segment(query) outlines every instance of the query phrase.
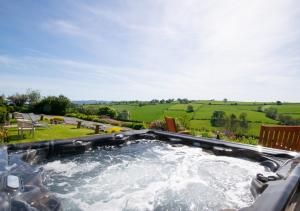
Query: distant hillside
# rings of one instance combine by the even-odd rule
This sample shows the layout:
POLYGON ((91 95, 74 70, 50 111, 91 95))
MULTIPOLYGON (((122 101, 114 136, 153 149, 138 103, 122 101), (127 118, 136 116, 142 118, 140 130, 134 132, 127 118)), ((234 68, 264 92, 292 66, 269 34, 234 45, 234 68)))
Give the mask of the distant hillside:
MULTIPOLYGON (((184 115, 188 116, 190 120, 190 125, 191 129, 204 130, 202 129, 211 130, 220 130, 212 126, 211 125, 210 120, 214 111, 224 111, 227 115, 234 114, 238 116, 242 113, 246 113, 250 128, 249 129, 248 134, 258 136, 260 130, 260 126, 264 124, 279 124, 278 120, 271 119, 262 111, 271 107, 277 109, 278 114, 288 115, 294 118, 300 118, 300 103, 283 103, 279 105, 274 102, 247 102, 229 101, 225 103, 221 101, 199 100, 186 104, 181 104, 176 101, 171 103, 161 103, 140 105, 139 103, 121 104, 122 103, 117 104, 115 103, 107 105, 120 112, 126 110, 130 112, 130 119, 132 120, 144 122, 150 122, 158 119, 163 120, 165 116, 168 116, 178 118, 184 115), (194 110, 193 112, 187 112, 187 105, 192 105, 194 110)), ((85 108, 97 108, 104 105, 86 105, 85 108)))
POLYGON ((84 105, 93 104, 102 104, 109 103, 112 101, 108 101, 94 100, 76 100, 71 102, 75 104, 81 105, 86 104, 84 105))

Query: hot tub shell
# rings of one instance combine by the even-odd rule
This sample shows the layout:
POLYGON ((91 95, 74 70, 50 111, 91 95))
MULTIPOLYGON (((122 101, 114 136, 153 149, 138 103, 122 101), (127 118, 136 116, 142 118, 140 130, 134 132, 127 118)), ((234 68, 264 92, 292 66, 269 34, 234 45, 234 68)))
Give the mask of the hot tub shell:
POLYGON ((0 172, 1 178, 0 185, 0 209, 5 210, 20 210, 21 208, 25 210, 61 210, 62 206, 58 198, 44 187, 42 183, 43 175, 42 176, 43 168, 38 168, 36 164, 51 158, 84 153, 86 151, 96 147, 110 145, 120 145, 129 140, 146 139, 156 139, 175 144, 182 144, 201 148, 212 152, 217 155, 221 155, 251 159, 258 162, 267 167, 273 172, 273 175, 269 176, 259 174, 252 180, 251 191, 256 200, 250 207, 240 208, 241 211, 263 210, 267 211, 288 210, 300 210, 300 203, 298 203, 300 195, 299 185, 300 179, 300 157, 298 153, 281 150, 243 144, 204 138, 200 138, 192 136, 154 130, 141 130, 123 133, 107 135, 98 135, 74 139, 58 140, 32 143, 16 144, 10 144, 0 149, 0 172))

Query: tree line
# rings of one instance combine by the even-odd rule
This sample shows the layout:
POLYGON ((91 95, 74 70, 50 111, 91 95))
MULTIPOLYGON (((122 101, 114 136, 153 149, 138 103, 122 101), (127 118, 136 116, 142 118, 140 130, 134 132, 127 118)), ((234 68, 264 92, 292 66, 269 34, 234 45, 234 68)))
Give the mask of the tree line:
POLYGON ((61 115, 65 115, 67 111, 67 109, 72 107, 72 103, 71 102, 67 97, 62 95, 56 96, 45 96, 43 97, 38 90, 32 90, 28 89, 26 93, 22 94, 17 93, 7 97, 6 99, 4 95, 1 96, 3 103, 8 108, 6 109, 10 112, 18 111, 25 112, 30 112, 48 114, 61 115))
MULTIPOLYGON (((279 124, 286 125, 300 125, 300 118, 293 118, 292 116, 283 114, 279 114, 277 109, 273 107, 268 108, 264 109, 261 108, 263 107, 258 107, 258 111, 260 112, 264 112, 266 117, 279 121, 279 124)), ((282 105, 280 104, 276 103, 278 104, 276 105, 282 105)))
POLYGON ((213 127, 221 127, 234 133, 234 134, 241 135, 247 134, 247 132, 249 128, 249 124, 247 118, 247 113, 242 113, 238 116, 234 114, 227 115, 224 111, 214 111, 211 117, 211 118, 210 122, 213 127))

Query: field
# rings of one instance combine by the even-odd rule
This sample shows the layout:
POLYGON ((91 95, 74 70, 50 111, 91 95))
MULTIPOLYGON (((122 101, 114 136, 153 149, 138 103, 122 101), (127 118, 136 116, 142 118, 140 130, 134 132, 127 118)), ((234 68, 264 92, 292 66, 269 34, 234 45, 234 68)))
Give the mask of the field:
MULTIPOLYGON (((277 105, 273 103, 255 102, 229 102, 225 103, 221 101, 198 101, 188 104, 177 104, 179 103, 147 105, 141 106, 136 104, 124 105, 108 105, 119 111, 126 110, 130 111, 130 119, 132 120, 148 122, 159 119, 163 119, 165 115, 168 116, 177 118, 183 115, 187 115, 191 119, 190 121, 191 129, 200 130, 204 129, 215 130, 219 129, 211 126, 210 121, 211 116, 214 111, 224 111, 227 115, 233 114, 240 115, 242 112, 247 113, 247 117, 250 126, 248 134, 258 136, 261 124, 278 124, 278 122, 265 116, 264 112, 258 112, 257 109, 260 105, 264 109, 271 107, 275 107, 278 111, 279 114, 289 115, 295 118, 300 118, 300 103, 286 103, 282 105, 277 105), (188 105, 192 105, 194 109, 194 112, 188 113, 186 111, 188 105)), ((85 106, 93 107, 104 106, 102 105, 87 105, 85 106)))

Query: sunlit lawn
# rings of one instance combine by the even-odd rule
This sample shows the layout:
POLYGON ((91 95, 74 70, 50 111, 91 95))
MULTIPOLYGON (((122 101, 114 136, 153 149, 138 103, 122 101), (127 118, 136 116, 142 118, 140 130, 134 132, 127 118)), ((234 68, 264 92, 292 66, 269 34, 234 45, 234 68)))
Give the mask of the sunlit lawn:
POLYGON ((48 140, 65 139, 70 138, 74 138, 86 136, 94 134, 94 130, 90 129, 84 128, 77 129, 75 125, 49 125, 49 127, 47 128, 37 127, 35 130, 34 136, 30 135, 28 131, 24 132, 25 136, 18 135, 18 133, 17 128, 10 128, 8 132, 8 139, 9 143, 15 143, 32 142, 48 140))

